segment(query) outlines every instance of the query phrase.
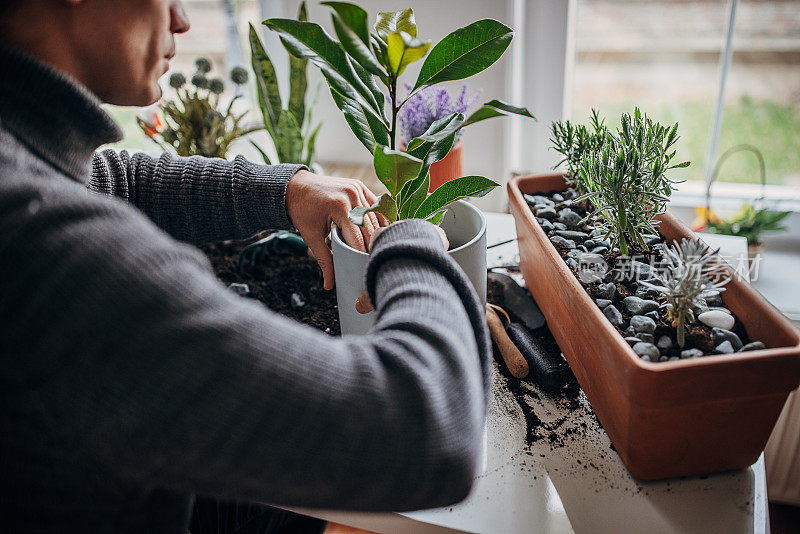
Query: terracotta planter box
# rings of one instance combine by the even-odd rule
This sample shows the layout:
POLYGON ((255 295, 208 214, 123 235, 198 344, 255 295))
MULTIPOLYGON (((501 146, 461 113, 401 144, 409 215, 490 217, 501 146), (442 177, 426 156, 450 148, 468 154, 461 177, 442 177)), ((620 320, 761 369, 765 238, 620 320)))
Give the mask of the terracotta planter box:
MULTIPOLYGON (((659 363, 643 362, 607 320, 562 259, 536 220, 522 195, 566 189, 563 175, 550 175, 515 177, 508 185, 511 212, 515 219, 519 242, 520 266, 528 287, 547 319, 548 324, 603 426, 625 464, 635 477, 646 480, 709 473, 747 467, 755 462, 763 450, 788 395, 800 383, 800 331, 749 284, 735 278, 728 283, 722 295, 725 305, 739 317, 751 339, 763 341, 768 348, 764 350, 659 363)), ((670 214, 660 216, 660 232, 670 242, 694 234, 670 214)))

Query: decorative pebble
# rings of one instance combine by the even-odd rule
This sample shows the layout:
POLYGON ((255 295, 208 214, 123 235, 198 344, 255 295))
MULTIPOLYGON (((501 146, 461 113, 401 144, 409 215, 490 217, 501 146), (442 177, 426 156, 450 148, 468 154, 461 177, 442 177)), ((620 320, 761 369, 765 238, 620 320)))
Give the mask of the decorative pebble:
POLYGON ((583 243, 587 248, 591 249, 596 247, 597 246, 594 240, 590 239, 588 239, 583 243))
POLYGON ((668 357, 666 355, 662 355, 658 360, 660 362, 664 362, 668 361, 668 357))
POLYGON ((623 317, 620 311, 613 305, 609 305, 603 309, 603 313, 612 325, 617 326, 621 326, 624 322, 623 317))
POLYGON ((703 352, 701 350, 694 348, 688 349, 681 351, 680 357, 684 359, 689 358, 697 358, 703 356, 703 352))
POLYGON ((576 249, 572 249, 572 250, 567 251, 566 256, 569 258, 573 258, 577 260, 580 260, 581 256, 583 256, 584 252, 576 249))
POLYGON ((546 233, 552 233, 554 230, 553 224, 548 220, 544 218, 537 218, 537 220, 542 228, 546 233))
POLYGON ((725 341, 729 341, 734 351, 735 350, 739 350, 744 346, 737 334, 729 330, 715 327, 711 331, 712 341, 715 346, 725 341))
POLYGON ((563 196, 559 193, 556 193, 551 196, 552 200, 556 202, 562 202, 565 200, 563 196))
POLYGON ((566 239, 583 242, 584 240, 588 239, 588 234, 579 231, 571 230, 558 230, 554 233, 566 239))
POLYGON ((669 357, 668 361, 678 361, 680 358, 676 356, 669 357))
POLYGON ((640 357, 641 361, 650 362, 652 361, 650 357, 646 355, 640 357))
POLYGON ((605 235, 605 233, 601 230, 599 229, 595 229, 590 231, 590 237, 593 238, 599 238, 605 235))
POLYGON ((730 341, 725 341, 718 346, 717 345, 715 349, 718 353, 723 354, 729 354, 734 352, 734 349, 730 341))
POLYGON ((719 291, 713 290, 707 290, 709 291, 704 291, 701 295, 705 300, 708 306, 713 307, 719 307, 723 306, 723 302, 719 291))
POLYGON ((558 218, 558 214, 553 208, 538 209, 536 215, 537 217, 546 219, 552 221, 558 218))
POLYGON ((643 285, 639 285, 636 291, 635 296, 646 300, 652 300, 658 297, 659 293, 656 289, 648 288, 643 285))
POLYGON ((765 349, 766 347, 764 343, 760 341, 754 341, 743 346, 740 350, 740 352, 759 350, 765 349))
POLYGON ((568 228, 564 223, 558 222, 553 222, 554 229, 560 231, 566 231, 568 228))
POLYGON ((565 224, 569 227, 577 227, 583 218, 577 213, 573 211, 569 208, 565 208, 560 211, 559 217, 559 221, 565 224))
POLYGON ((538 195, 533 195, 525 194, 523 195, 527 203, 537 205, 542 204, 547 205, 551 207, 555 205, 554 201, 544 196, 538 195))
POLYGON ((581 244, 576 246, 577 249, 585 253, 588 253, 589 251, 587 247, 585 245, 581 244))
POLYGON ((557 244, 566 249, 575 249, 576 245, 574 241, 566 239, 560 236, 557 235, 551 238, 551 243, 557 244))
POLYGON ((609 248, 604 246, 598 246, 591 249, 591 252, 595 254, 604 254, 608 252, 609 248))
POLYGON ((645 243, 648 247, 652 247, 657 244, 661 243, 664 239, 659 235, 644 235, 643 237, 645 241, 645 243))
POLYGON ((607 306, 612 304, 612 301, 608 299, 599 298, 595 300, 597 304, 601 309, 606 307, 607 306))
POLYGON ((632 346, 641 341, 639 338, 633 336, 629 336, 624 338, 625 341, 631 346, 632 346))
POLYGON ((623 303, 630 312, 635 315, 643 314, 652 311, 658 310, 659 306, 658 302, 651 300, 644 300, 638 297, 630 296, 623 299, 623 303))
POLYGON ((658 321, 660 317, 658 311, 652 311, 644 314, 645 317, 648 317, 654 320, 654 321, 658 321))
POLYGON ((611 283, 606 283, 598 286, 598 295, 602 298, 609 299, 613 299, 616 294, 616 288, 615 284, 611 283))
POLYGON ((710 327, 714 328, 714 327, 728 330, 734 326, 735 320, 732 316, 719 310, 710 310, 699 314, 698 319, 703 323, 710 327))
POLYGON ((596 241, 597 243, 597 245, 606 247, 610 249, 611 247, 611 241, 608 239, 603 239, 605 240, 596 241))
POLYGON ((654 344, 655 342, 654 335, 649 333, 641 332, 634 335, 643 342, 654 344))
POLYGON ((227 288, 240 296, 246 296, 250 294, 250 289, 248 284, 238 283, 231 283, 227 288))
POLYGON ((630 325, 636 334, 642 332, 652 334, 654 333, 656 327, 656 323, 650 318, 643 315, 635 315, 631 318, 630 325))
POLYGON ((649 280, 653 278, 655 274, 651 265, 636 260, 632 260, 628 267, 629 271, 635 275, 635 280, 649 280))
POLYGON ((635 353, 641 357, 648 356, 651 360, 660 358, 660 353, 657 347, 651 343, 639 342, 632 347, 635 353))
POLYGON ((290 304, 293 309, 298 309, 304 307, 306 303, 303 298, 300 294, 295 292, 296 293, 292 293, 291 298, 290 304))
POLYGON ((669 336, 663 335, 658 340, 656 344, 658 348, 664 351, 671 349, 673 346, 673 341, 669 336))
POLYGON ((579 263, 577 259, 573 258, 567 258, 566 263, 571 269, 576 270, 579 268, 579 263))

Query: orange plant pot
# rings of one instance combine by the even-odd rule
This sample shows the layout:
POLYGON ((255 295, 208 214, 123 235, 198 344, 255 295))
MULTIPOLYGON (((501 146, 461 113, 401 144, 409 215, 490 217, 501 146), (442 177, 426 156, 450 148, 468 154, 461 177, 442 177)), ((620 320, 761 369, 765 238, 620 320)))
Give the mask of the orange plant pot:
POLYGON ((442 160, 432 164, 429 171, 430 177, 430 181, 429 192, 432 192, 440 186, 445 183, 456 178, 463 176, 463 140, 459 140, 442 160))
MULTIPOLYGON (((523 197, 523 193, 533 194, 566 189, 563 174, 514 177, 508 184, 510 208, 515 220, 519 242, 520 266, 528 288, 540 307, 552 332, 604 428, 631 474, 645 480, 704 474, 747 467, 756 461, 764 448, 788 395, 800 383, 800 331, 748 283, 734 277, 722 293, 724 303, 742 322, 750 339, 763 341, 768 348, 763 350, 658 363, 643 362, 608 321, 564 262, 537 221, 523 197)), ((669 214, 659 215, 659 231, 669 242, 697 235, 669 214)))

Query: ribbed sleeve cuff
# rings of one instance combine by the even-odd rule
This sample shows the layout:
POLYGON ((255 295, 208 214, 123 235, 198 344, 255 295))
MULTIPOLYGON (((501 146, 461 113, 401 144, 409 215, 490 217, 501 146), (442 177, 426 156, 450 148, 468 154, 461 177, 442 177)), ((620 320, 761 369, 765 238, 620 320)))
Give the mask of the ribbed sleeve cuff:
POLYGON ((309 169, 305 165, 295 164, 261 165, 250 162, 242 158, 237 158, 237 164, 242 164, 242 173, 246 180, 246 184, 249 211, 253 214, 259 229, 293 229, 293 225, 288 216, 286 205, 286 192, 289 181, 296 172, 309 169))

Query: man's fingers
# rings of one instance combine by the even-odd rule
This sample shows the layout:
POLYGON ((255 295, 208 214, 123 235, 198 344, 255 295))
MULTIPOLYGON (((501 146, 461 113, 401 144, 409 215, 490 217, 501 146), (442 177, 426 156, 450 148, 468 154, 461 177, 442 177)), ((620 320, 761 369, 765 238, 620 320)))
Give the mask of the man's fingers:
POLYGON ((363 236, 360 228, 354 224, 347 217, 346 213, 344 217, 334 221, 341 230, 344 241, 350 246, 362 252, 366 252, 366 249, 363 236))
MULTIPOLYGON (((389 222, 383 215, 373 212, 372 212, 367 215, 371 218, 373 224, 375 230, 379 227, 388 226, 389 222)), ((365 185, 361 183, 365 197, 369 205, 374 205, 378 201, 378 197, 365 185)))
MULTIPOLYGON (((373 213, 369 213, 364 216, 363 224, 360 228, 365 245, 370 243, 373 231, 378 227, 377 222, 373 213)), ((362 206, 369 207, 372 205, 367 200, 363 188, 359 188, 359 201, 362 206)))
POLYGON ((356 302, 355 307, 357 312, 363 314, 373 311, 373 307, 370 299, 366 290, 364 290, 359 297, 356 302))
POLYGON ((311 242, 307 243, 311 253, 318 263, 323 273, 323 289, 328 290, 333 289, 335 282, 332 253, 326 244, 324 239, 316 239, 311 242))

